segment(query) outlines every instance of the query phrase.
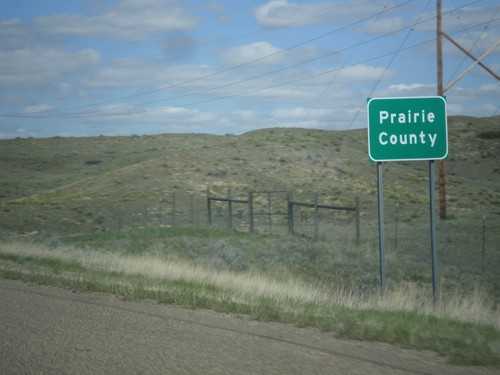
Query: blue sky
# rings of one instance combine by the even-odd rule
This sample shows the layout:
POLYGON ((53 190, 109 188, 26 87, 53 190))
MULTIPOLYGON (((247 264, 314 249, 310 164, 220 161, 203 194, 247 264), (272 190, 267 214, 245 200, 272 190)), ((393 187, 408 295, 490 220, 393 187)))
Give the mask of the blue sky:
MULTIPOLYGON (((296 127, 334 130, 366 128, 366 97, 434 96, 437 92, 435 0, 270 0, 260 1, 238 0, 71 0, 5 0, 0 3, 0 138, 70 136, 129 135, 181 133, 239 134, 266 127, 296 127)), ((500 34, 500 5, 497 0, 443 0, 443 30, 478 58, 497 42, 500 34)), ((493 116, 499 114, 500 84, 493 76, 477 66, 446 92, 449 115, 493 116)), ((448 85, 474 62, 444 39, 444 85, 448 85)), ((483 61, 497 75, 500 70, 500 46, 483 61)))

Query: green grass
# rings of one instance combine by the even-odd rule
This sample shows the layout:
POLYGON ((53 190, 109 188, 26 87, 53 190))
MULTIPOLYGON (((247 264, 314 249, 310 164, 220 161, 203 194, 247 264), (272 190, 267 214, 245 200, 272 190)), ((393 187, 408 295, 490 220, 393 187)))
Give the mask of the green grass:
MULTIPOLYGON (((500 116, 492 118, 449 117, 449 158, 446 162, 448 219, 437 224, 440 300, 436 307, 432 302, 427 173, 428 162, 384 162, 384 176, 387 294, 383 300, 379 296, 376 168, 368 162, 366 129, 339 132, 304 129, 264 129, 237 136, 215 136, 199 134, 169 134, 152 136, 0 140, 0 275, 120 294, 125 298, 154 298, 164 302, 251 315, 257 319, 269 319, 328 330, 344 337, 392 342, 418 348, 429 348, 447 356, 453 363, 498 364, 500 287, 500 212, 497 207, 500 200, 500 139, 497 135, 500 116), (319 239, 313 242, 312 211, 307 211, 303 222, 298 208, 295 219, 296 236, 289 235, 286 220, 276 214, 270 235, 266 215, 256 216, 256 235, 220 229, 227 226, 227 205, 219 204, 220 217, 214 217, 214 225, 207 229, 207 188, 214 196, 245 198, 250 191, 293 191, 294 201, 313 202, 314 193, 318 193, 322 204, 351 206, 358 195, 361 202, 361 239, 355 244, 353 214, 320 211, 319 239), (194 202, 194 221, 188 219, 190 201, 194 202), (176 217, 172 216, 174 192, 176 197, 176 217)), ((233 210, 242 212, 241 218, 235 218, 233 227, 242 232, 248 231, 245 208, 235 203, 233 210)), ((273 195, 273 212, 283 214, 287 209, 286 193, 273 195)), ((254 204, 257 212, 267 212, 267 194, 255 195, 254 204)))
MULTIPOLYGON (((433 350, 447 357, 451 363, 473 365, 499 365, 500 359, 497 348, 500 341, 500 320, 497 307, 488 302, 487 296, 479 286, 474 293, 444 291, 440 302, 435 306, 419 283, 391 284, 387 297, 381 298, 377 287, 373 285, 362 293, 354 293, 349 279, 341 285, 321 278, 321 271, 314 275, 311 270, 304 270, 292 255, 287 259, 283 250, 277 260, 261 259, 266 253, 251 254, 255 248, 270 247, 269 255, 282 245, 283 239, 270 237, 252 236, 225 231, 201 232, 191 228, 155 231, 142 230, 127 234, 133 243, 138 242, 127 250, 118 245, 127 233, 108 233, 92 237, 81 236, 61 239, 60 243, 0 242, 0 277, 72 287, 76 289, 113 293, 125 299, 155 299, 162 303, 175 304, 190 308, 203 308, 222 312, 248 315, 257 320, 268 320, 316 328, 333 333, 339 337, 388 342, 414 348, 433 350), (239 257, 222 253, 208 256, 205 249, 219 249, 239 246, 239 257), (154 239, 163 241, 163 247, 152 246, 154 239), (234 267, 235 262, 246 262, 246 267, 234 267), (250 237, 254 244, 243 251, 250 237), (140 241, 142 237, 144 246, 141 252, 140 241), (193 252, 186 254, 186 246, 193 252)), ((325 244, 298 239, 296 249, 289 249, 289 256, 300 247, 312 252, 325 244)))
MULTIPOLYGON (((264 129, 237 136, 212 136, 200 134, 172 134, 138 137, 65 138, 0 140, 0 187, 0 229, 15 233, 48 231, 59 234, 91 233, 118 227, 118 220, 129 221, 131 213, 141 214, 146 206, 155 211, 161 198, 167 203, 173 193, 191 193, 205 208, 207 188, 217 195, 226 195, 231 188, 235 197, 245 197, 249 191, 289 190, 297 194, 308 193, 308 201, 316 191, 326 203, 351 205, 356 195, 361 198, 362 209, 370 220, 376 219, 376 176, 374 164, 368 162, 366 129, 338 132, 301 129, 264 129), (88 163, 100 160, 97 166, 88 163)), ((491 212, 500 200, 498 185, 500 175, 497 162, 500 149, 500 139, 484 135, 496 131, 500 120, 499 116, 489 119, 454 117, 449 118, 449 138, 450 158, 447 162, 448 190, 448 211, 451 218, 465 212, 491 212)), ((416 210, 427 202, 427 162, 394 162, 383 164, 387 198, 410 210, 416 210)), ((199 212, 198 223, 206 222, 206 213, 199 212)))

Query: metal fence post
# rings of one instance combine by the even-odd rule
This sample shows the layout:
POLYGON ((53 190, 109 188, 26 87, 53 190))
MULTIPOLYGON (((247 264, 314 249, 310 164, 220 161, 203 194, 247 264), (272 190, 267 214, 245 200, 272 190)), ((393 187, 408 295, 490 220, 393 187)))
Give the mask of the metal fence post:
POLYGON ((486 214, 483 214, 482 227, 482 273, 484 273, 485 269, 485 251, 486 233, 486 214))
POLYGON ((395 221, 395 250, 397 250, 398 246, 398 236, 399 218, 399 202, 396 202, 396 206, 395 221))
POLYGON ((158 209, 159 217, 159 223, 160 227, 163 226, 162 208, 162 200, 163 199, 159 198, 159 205, 158 209))
POLYGON ((319 215, 318 204, 319 198, 318 193, 314 193, 314 240, 318 240, 319 225, 318 220, 319 222, 319 215))
POLYGON ((208 221, 208 225, 211 226, 212 224, 211 206, 211 202, 209 189, 207 187, 207 205, 208 221))
POLYGON ((191 226, 194 222, 194 218, 193 205, 193 194, 191 191, 189 194, 189 215, 188 222, 191 226))
POLYGON ((272 211, 271 196, 271 192, 268 192, 268 220, 269 234, 273 233, 272 232, 272 211))
POLYGON ((359 245, 360 241, 360 200, 359 196, 356 196, 355 199, 355 212, 356 232, 356 245, 359 245))
POLYGON ((230 188, 228 191, 228 210, 229 216, 228 223, 229 229, 232 229, 232 192, 230 188))
POLYGON ((250 233, 254 233, 254 227, 253 208, 253 192, 250 191, 248 194, 248 201, 249 219, 249 225, 250 233))
POLYGON ((176 195, 175 190, 172 194, 172 226, 175 227, 176 225, 176 195))

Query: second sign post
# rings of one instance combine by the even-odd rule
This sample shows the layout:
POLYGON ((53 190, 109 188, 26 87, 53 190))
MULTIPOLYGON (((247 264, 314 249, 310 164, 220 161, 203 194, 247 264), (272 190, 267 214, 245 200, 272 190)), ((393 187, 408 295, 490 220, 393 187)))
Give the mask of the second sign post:
POLYGON ((434 302, 439 300, 437 261, 437 249, 435 211, 435 193, 434 161, 438 159, 445 159, 448 155, 447 111, 445 98, 438 96, 433 97, 379 98, 368 98, 367 112, 368 118, 368 149, 369 159, 377 163, 378 207, 380 267, 381 294, 384 295, 386 286, 384 257, 385 251, 383 197, 382 162, 389 161, 429 160, 429 188, 432 274, 434 302))

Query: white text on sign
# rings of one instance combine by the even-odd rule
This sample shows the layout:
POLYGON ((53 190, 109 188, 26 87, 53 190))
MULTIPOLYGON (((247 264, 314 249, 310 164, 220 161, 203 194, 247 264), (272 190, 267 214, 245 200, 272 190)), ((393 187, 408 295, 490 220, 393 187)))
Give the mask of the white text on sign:
MULTIPOLYGON (((391 112, 384 110, 379 111, 379 122, 381 126, 385 123, 396 124, 418 124, 433 123, 435 120, 435 115, 432 111, 427 113, 424 109, 420 111, 415 111, 409 110, 406 112, 391 112)), ((422 132, 418 133, 408 134, 390 135, 386 132, 381 132, 378 137, 379 143, 383 146, 388 144, 395 145, 399 144, 404 145, 420 144, 425 145, 428 139, 431 149, 435 145, 437 134, 427 133, 422 132)))
POLYGON ((398 113, 391 113, 387 111, 379 111, 379 121, 382 126, 387 119, 392 124, 396 123, 400 124, 423 123, 430 122, 428 123, 433 123, 435 119, 435 115, 432 111, 426 114, 425 110, 413 112, 409 109, 407 113, 402 112, 398 113))
POLYGON ((384 146, 389 143, 393 145, 399 144, 403 145, 412 144, 426 144, 426 140, 430 140, 430 146, 434 147, 437 136, 437 134, 433 134, 425 133, 422 131, 418 134, 401 134, 397 135, 393 134, 389 136, 387 132, 381 132, 379 135, 379 140, 380 144, 384 146))

